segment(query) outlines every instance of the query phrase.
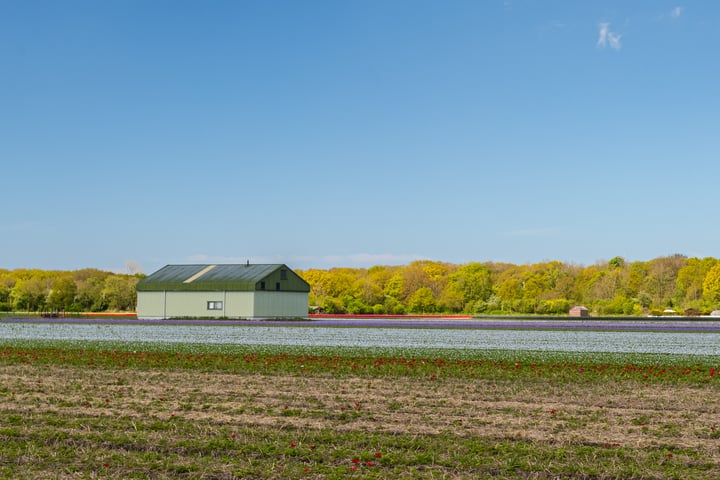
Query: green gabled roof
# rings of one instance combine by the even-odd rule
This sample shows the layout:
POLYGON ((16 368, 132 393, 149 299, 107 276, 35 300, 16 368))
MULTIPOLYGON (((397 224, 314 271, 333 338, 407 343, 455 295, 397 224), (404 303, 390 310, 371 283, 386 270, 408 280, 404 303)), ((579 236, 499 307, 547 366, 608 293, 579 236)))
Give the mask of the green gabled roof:
POLYGON ((261 282, 266 282, 266 290, 270 291, 275 290, 275 282, 281 282, 281 291, 309 292, 310 288, 307 283, 284 264, 205 264, 201 265, 168 265, 155 272, 142 280, 137 284, 137 291, 251 291, 260 290, 261 282), (285 279, 281 279, 281 270, 285 270, 287 274, 285 279))

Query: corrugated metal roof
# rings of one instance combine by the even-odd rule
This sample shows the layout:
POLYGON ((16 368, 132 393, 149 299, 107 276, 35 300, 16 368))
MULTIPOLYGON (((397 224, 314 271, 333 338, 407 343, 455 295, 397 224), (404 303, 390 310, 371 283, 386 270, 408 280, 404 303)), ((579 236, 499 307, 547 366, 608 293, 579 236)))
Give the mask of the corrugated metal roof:
POLYGON ((202 265, 168 265, 155 272, 139 282, 137 286, 137 291, 176 291, 180 290, 197 291, 227 290, 232 291, 252 291, 258 289, 259 282, 269 281, 269 277, 275 278, 274 273, 282 269, 286 270, 290 276, 283 291, 309 291, 309 285, 284 264, 204 264, 202 265))

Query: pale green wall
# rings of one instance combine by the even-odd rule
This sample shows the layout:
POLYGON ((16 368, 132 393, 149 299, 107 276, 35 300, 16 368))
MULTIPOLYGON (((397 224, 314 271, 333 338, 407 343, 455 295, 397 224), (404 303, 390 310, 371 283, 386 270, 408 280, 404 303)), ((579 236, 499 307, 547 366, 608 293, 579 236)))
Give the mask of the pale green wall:
POLYGON ((224 310, 207 310, 207 301, 220 301, 224 302, 224 292, 166 292, 166 318, 191 317, 191 318, 206 317, 225 317, 224 310))
POLYGON ((210 317, 245 318, 300 317, 306 317, 308 309, 308 294, 304 292, 277 292, 273 291, 261 292, 194 292, 190 291, 172 292, 138 291, 137 313, 138 319, 188 318, 206 318, 210 317), (223 301, 223 310, 207 310, 207 301, 223 301))
POLYGON ((226 292, 226 316, 233 318, 249 318, 253 317, 253 292, 226 292))
POLYGON ((267 292, 257 291, 255 295, 254 317, 307 317, 308 313, 308 293, 304 292, 267 292))
POLYGON ((164 312, 164 292, 142 291, 137 291, 137 305, 136 309, 137 317, 143 319, 161 319, 165 317, 164 312))

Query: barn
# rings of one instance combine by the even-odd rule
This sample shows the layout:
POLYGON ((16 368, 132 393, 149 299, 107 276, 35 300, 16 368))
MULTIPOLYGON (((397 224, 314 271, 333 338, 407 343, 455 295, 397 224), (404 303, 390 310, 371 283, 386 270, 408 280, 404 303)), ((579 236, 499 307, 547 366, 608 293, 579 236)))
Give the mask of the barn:
POLYGON ((137 283, 137 319, 204 318, 256 319, 275 318, 306 318, 308 313, 309 284, 284 264, 246 264, 167 265, 137 283))

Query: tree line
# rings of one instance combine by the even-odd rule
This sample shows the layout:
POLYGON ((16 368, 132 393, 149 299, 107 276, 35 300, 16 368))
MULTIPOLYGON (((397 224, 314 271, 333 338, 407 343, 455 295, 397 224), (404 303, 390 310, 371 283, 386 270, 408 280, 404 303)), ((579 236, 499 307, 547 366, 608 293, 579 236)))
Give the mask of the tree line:
POLYGON ((691 258, 676 254, 647 261, 628 262, 621 257, 586 266, 553 261, 520 265, 490 262, 481 263, 475 262, 459 265, 434 261, 416 261, 404 266, 375 266, 367 269, 351 268, 313 269, 299 272, 311 286, 310 305, 327 313, 364 313, 387 314, 425 313, 504 314, 567 314, 574 305, 584 305, 595 315, 627 315, 660 314, 669 309, 684 315, 704 315, 720 307, 720 261, 714 258, 691 258))
MULTIPOLYGON (((520 265, 494 262, 457 264, 426 260, 416 261, 404 266, 376 266, 365 268, 310 269, 298 272, 311 286, 309 298, 310 309, 330 313, 419 314, 442 313, 487 314, 567 314, 572 306, 584 305, 595 315, 625 315, 662 314, 667 308, 684 315, 704 315, 720 308, 720 260, 713 258, 690 258, 677 254, 646 261, 627 262, 621 257, 587 266, 555 261, 520 265)), ((74 271, 49 271, 34 269, 0 270, 0 311, 52 312, 57 311, 76 312, 134 311, 136 303, 136 283, 146 275, 115 273, 88 268, 74 271)))
POLYGON ((136 283, 145 276, 141 274, 120 274, 88 268, 74 271, 50 271, 35 269, 0 270, 0 311, 55 312, 93 312, 116 311, 134 311, 136 303, 136 283))

